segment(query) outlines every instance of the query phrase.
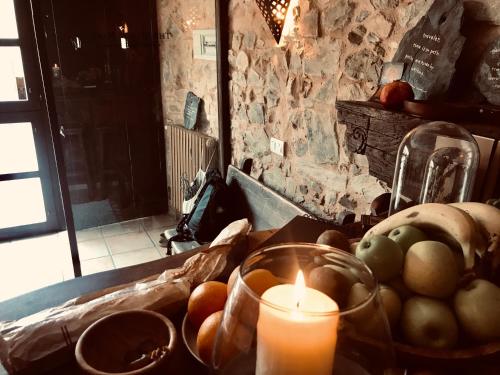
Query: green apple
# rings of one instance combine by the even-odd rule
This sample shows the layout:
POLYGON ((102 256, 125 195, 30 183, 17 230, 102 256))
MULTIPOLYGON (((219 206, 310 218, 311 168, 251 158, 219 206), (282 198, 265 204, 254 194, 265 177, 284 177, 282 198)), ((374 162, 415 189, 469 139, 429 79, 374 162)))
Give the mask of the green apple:
POLYGON ((425 296, 439 298, 445 298, 451 296, 455 290, 459 279, 458 267, 452 250, 446 244, 435 241, 422 241, 416 243, 409 248, 405 258, 403 272, 403 279, 406 286, 414 292, 425 296))
POLYGON ((380 285, 379 291, 382 303, 384 309, 390 325, 392 329, 396 329, 400 316, 402 307, 402 303, 400 298, 395 290, 386 285, 380 285))
POLYGON ((494 284, 486 280, 480 279, 475 279, 466 286, 458 290, 454 298, 454 306, 456 315, 461 326, 468 335, 476 340, 485 342, 494 340, 500 338, 500 288, 494 284))
POLYGON ((420 296, 416 296, 409 299, 404 303, 401 318, 401 328, 405 338, 408 343, 418 347, 440 349, 452 348, 457 343, 458 337, 458 325, 451 309, 444 303, 438 300, 420 296))
POLYGON ((404 254, 406 254, 407 250, 415 243, 422 241, 428 240, 427 235, 422 231, 416 227, 411 225, 404 225, 394 229, 389 233, 388 237, 394 241, 399 244, 404 254))
POLYGON ((358 245, 355 253, 356 257, 365 262, 379 281, 384 282, 389 280, 399 275, 402 268, 404 255, 400 247, 397 243, 385 236, 381 235, 375 235, 362 239, 358 245))

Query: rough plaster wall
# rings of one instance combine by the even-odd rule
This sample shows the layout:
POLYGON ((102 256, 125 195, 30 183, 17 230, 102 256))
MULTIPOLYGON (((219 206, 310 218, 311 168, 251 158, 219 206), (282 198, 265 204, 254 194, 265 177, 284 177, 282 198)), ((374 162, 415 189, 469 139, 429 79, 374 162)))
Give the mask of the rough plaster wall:
MULTIPOLYGON (((336 122, 335 100, 366 100, 375 92, 382 63, 391 60, 405 32, 416 24, 432 4, 432 0, 300 0, 296 34, 288 38, 284 47, 277 46, 254 0, 230 0, 230 89, 231 93, 232 163, 239 166, 246 157, 254 160, 252 175, 318 216, 331 218, 345 209, 365 214, 372 199, 389 189, 384 183, 368 175, 368 162, 364 156, 348 153, 345 143, 345 127, 336 122), (269 137, 274 137, 286 141, 286 153, 284 158, 269 152, 269 137)), ((482 17, 496 21, 498 0, 484 0, 473 5, 482 8, 482 17)))
POLYGON ((215 29, 215 0, 157 0, 158 26, 160 38, 161 85, 164 123, 183 124, 183 111, 187 92, 191 91, 203 99, 203 105, 200 112, 200 129, 203 133, 218 138, 217 78, 217 67, 215 61, 193 59, 193 44, 192 31, 198 29, 215 29))

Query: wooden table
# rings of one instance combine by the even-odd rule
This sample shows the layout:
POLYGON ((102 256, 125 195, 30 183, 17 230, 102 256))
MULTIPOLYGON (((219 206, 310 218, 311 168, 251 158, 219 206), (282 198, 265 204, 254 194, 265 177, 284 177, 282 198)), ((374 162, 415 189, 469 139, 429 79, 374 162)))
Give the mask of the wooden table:
MULTIPOLYGON (((119 285, 137 281, 152 275, 158 274, 168 269, 180 267, 187 259, 208 246, 201 247, 181 254, 142 264, 108 271, 69 280, 40 289, 0 303, 0 321, 15 320, 61 304, 71 299, 119 285)), ((200 364, 189 352, 183 342, 181 332, 181 325, 185 309, 176 315, 168 317, 174 322, 177 329, 178 341, 171 358, 167 363, 166 373, 179 373, 192 374, 209 374, 208 368, 200 364)), ((252 232, 248 237, 248 252, 256 248, 273 234, 275 230, 252 232)), ((72 362, 63 368, 56 369, 50 374, 68 374, 75 373, 76 363, 72 362)))

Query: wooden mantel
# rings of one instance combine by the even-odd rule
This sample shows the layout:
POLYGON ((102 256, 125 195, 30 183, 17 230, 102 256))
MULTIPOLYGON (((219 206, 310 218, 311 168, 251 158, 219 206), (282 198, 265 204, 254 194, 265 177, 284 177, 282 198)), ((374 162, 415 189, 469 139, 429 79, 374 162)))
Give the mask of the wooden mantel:
MULTIPOLYGON (((423 116, 418 116, 402 111, 386 110, 379 102, 371 101, 337 101, 336 105, 339 123, 347 125, 346 140, 349 151, 367 156, 369 163, 369 173, 392 186, 394 172, 398 148, 404 136, 411 130, 419 125, 433 121, 447 121, 456 123, 468 129, 473 135, 483 137, 491 145, 489 155, 482 155, 486 161, 486 170, 482 171, 482 178, 487 175, 489 179, 494 179, 496 187, 491 188, 489 194, 499 194, 498 171, 500 167, 500 108, 494 107, 455 106, 449 105, 447 109, 444 105, 436 104, 431 110, 427 109, 423 111, 423 116)), ((477 198, 484 199, 484 195, 482 191, 477 198)))

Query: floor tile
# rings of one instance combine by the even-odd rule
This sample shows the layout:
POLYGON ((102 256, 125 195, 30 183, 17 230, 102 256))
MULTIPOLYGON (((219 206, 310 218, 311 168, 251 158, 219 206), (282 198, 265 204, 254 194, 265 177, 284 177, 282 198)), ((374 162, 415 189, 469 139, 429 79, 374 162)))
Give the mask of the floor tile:
POLYGON ((141 249, 152 247, 155 245, 150 239, 146 232, 141 232, 139 233, 131 233, 110 237, 106 237, 105 240, 111 253, 114 254, 126 252, 141 249))
POLYGON ((156 248, 162 258, 166 258, 167 256, 167 252, 166 254, 167 248, 164 248, 160 246, 156 246, 156 248))
POLYGON ((110 270, 115 268, 114 264, 110 255, 106 257, 99 258, 83 261, 81 263, 82 275, 87 275, 91 274, 105 271, 110 270))
POLYGON ((101 228, 92 228, 88 229, 82 230, 76 232, 77 242, 83 241, 87 241, 96 239, 104 237, 102 235, 102 233, 101 228))
POLYGON ((63 275, 61 265, 58 259, 48 252, 39 251, 39 248, 22 248, 17 243, 10 247, 2 246, 0 253, 0 285, 9 286, 0 289, 0 300, 4 300, 50 285, 63 281, 63 275))
POLYGON ((159 246, 160 234, 162 234, 164 232, 164 228, 156 228, 154 229, 148 229, 147 232, 151 240, 154 244, 155 246, 159 246))
POLYGON ((142 225, 142 219, 137 219, 129 221, 102 226, 100 227, 104 237, 109 237, 119 235, 130 233, 136 233, 145 231, 142 225))
POLYGON ((163 215, 159 215, 142 218, 142 223, 145 229, 147 230, 159 228, 176 225, 178 220, 176 219, 175 214, 165 214, 163 215))
POLYGON ((129 266, 143 263, 159 259, 161 258, 156 248, 152 247, 150 248, 143 249, 112 255, 113 259, 117 268, 125 267, 129 266))
POLYGON ((78 250, 81 261, 96 258, 98 258, 110 255, 104 238, 99 238, 101 239, 97 239, 80 242, 78 244, 78 250))

